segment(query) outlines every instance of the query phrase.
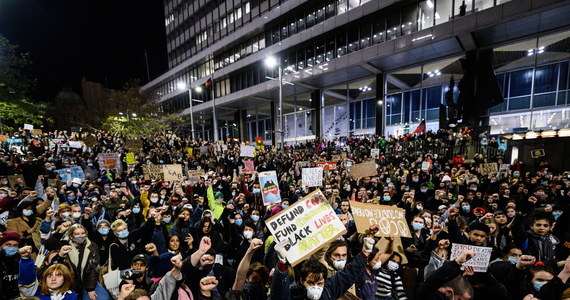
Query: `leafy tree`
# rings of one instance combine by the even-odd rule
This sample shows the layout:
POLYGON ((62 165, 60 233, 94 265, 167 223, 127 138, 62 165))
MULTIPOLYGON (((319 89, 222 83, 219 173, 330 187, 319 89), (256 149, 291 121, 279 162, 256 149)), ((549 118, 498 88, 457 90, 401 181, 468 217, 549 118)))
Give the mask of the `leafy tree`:
POLYGON ((111 107, 107 112, 105 119, 102 124, 103 129, 116 133, 120 133, 129 137, 145 137, 157 134, 166 134, 166 130, 178 130, 171 125, 176 124, 181 124, 186 122, 186 118, 182 116, 177 112, 169 113, 164 111, 163 106, 145 93, 140 93, 140 83, 137 79, 127 82, 122 90, 112 90, 109 100, 111 107))
POLYGON ((6 131, 11 131, 25 123, 31 124, 39 126, 51 122, 51 119, 46 118, 42 115, 47 105, 44 103, 32 103, 27 97, 36 84, 36 80, 29 76, 32 62, 28 53, 19 53, 17 45, 12 44, 9 40, 0 35, 0 130, 2 133, 6 131))

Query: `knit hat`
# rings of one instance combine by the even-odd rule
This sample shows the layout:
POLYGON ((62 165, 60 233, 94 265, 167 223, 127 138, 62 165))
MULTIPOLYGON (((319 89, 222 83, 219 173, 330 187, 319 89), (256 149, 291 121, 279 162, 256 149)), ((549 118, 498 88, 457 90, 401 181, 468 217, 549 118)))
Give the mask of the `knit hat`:
POLYGON ((442 178, 442 182, 451 181, 451 178, 447 175, 446 175, 442 178))
POLYGON ((100 224, 106 223, 109 227, 111 226, 110 222, 108 220, 102 219, 98 221, 96 225, 96 228, 98 228, 100 224))
POLYGON ((21 236, 17 232, 11 231, 5 231, 4 233, 3 231, 2 237, 0 240, 0 246, 9 241, 17 241, 19 244, 21 241, 21 236))
POLYGON ((222 193, 220 192, 216 192, 215 194, 215 198, 223 198, 224 197, 222 193))

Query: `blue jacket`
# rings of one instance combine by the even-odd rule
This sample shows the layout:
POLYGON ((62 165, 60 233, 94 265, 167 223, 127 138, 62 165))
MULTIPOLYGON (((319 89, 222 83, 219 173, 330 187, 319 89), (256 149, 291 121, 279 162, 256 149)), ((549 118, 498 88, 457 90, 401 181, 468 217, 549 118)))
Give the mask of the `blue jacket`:
MULTIPOLYGON (((37 297, 42 300, 51 300, 51 295, 43 295, 39 286, 37 279, 37 273, 35 268, 33 259, 29 258, 30 259, 20 259, 19 268, 19 275, 18 282, 20 286, 20 290, 23 295, 28 296, 33 296, 37 297)), ((63 300, 77 300, 77 294, 70 290, 65 293, 63 300)))
MULTIPOLYGON (((326 279, 325 286, 321 295, 320 300, 335 300, 344 295, 353 284, 355 284, 362 271, 365 267, 367 262, 363 255, 359 254, 342 270, 337 272, 331 277, 326 279)), ((291 300, 291 292, 289 284, 289 276, 287 271, 282 272, 278 266, 275 271, 271 286, 271 300, 291 300)), ((303 291, 305 296, 306 299, 306 291, 303 291)))

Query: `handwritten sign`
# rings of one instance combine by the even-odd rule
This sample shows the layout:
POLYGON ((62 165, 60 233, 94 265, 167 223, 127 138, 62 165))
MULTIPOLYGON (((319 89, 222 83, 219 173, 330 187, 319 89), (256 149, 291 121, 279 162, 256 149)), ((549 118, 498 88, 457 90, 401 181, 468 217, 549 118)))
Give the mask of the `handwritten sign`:
POLYGON ((22 187, 25 187, 26 185, 23 175, 19 174, 17 175, 11 175, 7 176, 7 178, 11 187, 14 188, 18 185, 22 187))
POLYGON ((167 181, 178 181, 182 180, 184 176, 182 168, 183 167, 179 164, 170 164, 166 165, 163 165, 164 180, 167 181))
POLYGON ((374 158, 379 158, 380 153, 380 149, 371 149, 371 157, 374 158))
POLYGON ((85 179, 85 174, 82 168, 78 166, 74 167, 56 170, 55 171, 60 177, 63 182, 67 182, 75 178, 85 179), (66 173, 69 169, 70 173, 66 173))
POLYGON ((272 203, 281 202, 280 190, 279 189, 276 171, 268 171, 259 173, 260 180, 260 184, 262 195, 264 201, 264 205, 268 205, 272 203))
POLYGON ((532 150, 531 153, 531 157, 534 158, 544 157, 545 156, 545 152, 544 149, 535 149, 537 150, 532 150))
POLYGON ((308 195, 266 221, 267 226, 274 236, 277 241, 288 240, 290 244, 285 247, 288 253, 287 258, 290 264, 294 266, 303 261, 304 259, 317 251, 323 246, 343 235, 346 231, 345 227, 334 211, 321 191, 318 190, 308 195))
POLYGON ((120 166, 119 155, 118 153, 100 153, 98 156, 98 160, 99 166, 101 170, 106 169, 119 169, 120 166))
POLYGON ((428 161, 424 161, 421 166, 421 170, 425 172, 429 172, 429 171, 431 168, 431 163, 428 161))
POLYGON ((255 149, 255 147, 253 146, 243 145, 241 146, 240 147, 240 157, 254 157, 255 149))
POLYGON ((69 141, 68 144, 70 148, 74 148, 78 149, 82 148, 81 142, 77 141, 69 141))
POLYGON ((34 125, 30 124, 24 124, 24 130, 32 130, 34 129, 34 125))
POLYGON ((496 175, 498 172, 498 167, 497 163, 481 163, 479 167, 479 171, 482 175, 486 176, 487 175, 496 175))
POLYGON ((462 244, 458 244, 454 243, 451 250, 450 260, 454 260, 465 250, 469 250, 475 252, 476 256, 470 259, 470 260, 463 264, 463 266, 472 266, 475 272, 487 272, 488 267, 492 252, 492 247, 481 247, 469 245, 462 244))
POLYGON ((378 174, 376 165, 374 161, 368 161, 366 162, 352 165, 350 168, 350 173, 354 178, 359 179, 364 177, 375 176, 378 174))
POLYGON ((311 187, 317 187, 322 185, 323 175, 323 168, 319 167, 315 168, 303 168, 302 171, 302 179, 303 185, 311 187))
POLYGON ((306 167, 310 165, 310 162, 308 161, 298 161, 297 163, 298 167, 302 167, 300 168, 306 167))
POLYGON ((341 156, 339 155, 332 155, 332 159, 333 161, 337 161, 341 160, 341 156))
POLYGON ((243 167, 243 173, 246 174, 253 174, 255 173, 255 169, 254 162, 253 160, 247 160, 243 162, 244 166, 243 167))
POLYGON ((323 168, 323 170, 327 171, 332 170, 336 170, 337 168, 337 163, 334 161, 330 161, 332 162, 318 162, 316 163, 317 167, 319 167, 323 168))
POLYGON ((126 161, 127 165, 134 165, 136 164, 135 157, 134 153, 130 152, 131 153, 126 153, 126 161))
POLYGON ((142 166, 143 172, 145 179, 152 180, 162 180, 164 177, 163 169, 163 165, 146 164, 142 166))
POLYGON ((6 142, 10 137, 7 135, 0 135, 0 142, 6 142))
POLYGON ((43 134, 43 133, 42 129, 34 129, 32 130, 31 131, 32 135, 39 136, 43 134))
POLYGON ((143 146, 143 142, 142 140, 134 139, 127 139, 125 143, 125 147, 124 148, 132 152, 139 152, 140 150, 143 146))
POLYGON ((357 227, 358 232, 363 233, 372 225, 378 225, 379 229, 380 229, 376 236, 390 236, 411 237, 411 234, 405 218, 405 212, 403 209, 385 205, 369 204, 352 201, 350 201, 352 211, 357 227))
POLYGON ((86 146, 91 148, 92 147, 97 143, 97 141, 95 137, 91 135, 89 135, 82 139, 83 142, 86 146))

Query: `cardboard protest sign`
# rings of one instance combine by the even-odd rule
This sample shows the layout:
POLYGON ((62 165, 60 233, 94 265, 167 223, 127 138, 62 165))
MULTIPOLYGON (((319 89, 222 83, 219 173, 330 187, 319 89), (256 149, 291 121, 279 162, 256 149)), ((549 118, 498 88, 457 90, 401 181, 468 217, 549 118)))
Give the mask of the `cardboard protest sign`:
POLYGON ((23 187, 27 186, 24 179, 23 175, 19 174, 17 175, 11 175, 7 176, 7 178, 11 187, 14 188, 15 188, 17 184, 23 187))
POLYGON ((34 129, 34 125, 30 124, 24 124, 24 130, 32 130, 34 129))
POLYGON ((136 164, 135 157, 134 153, 130 152, 132 153, 126 153, 126 161, 127 165, 134 165, 136 164))
POLYGON ((56 170, 55 171, 60 177, 63 182, 66 182, 71 180, 75 178, 85 179, 85 174, 82 168, 78 166, 75 167, 67 168, 56 170), (69 169, 70 173, 67 172, 69 169))
POLYGON ((372 225, 378 225, 379 229, 377 236, 390 236, 411 237, 411 233, 407 224, 404 210, 396 207, 384 205, 370 204, 350 201, 350 203, 354 219, 359 233, 364 233, 372 225))
POLYGON ((128 139, 125 142, 125 146, 124 148, 132 152, 138 152, 143 146, 143 142, 142 140, 128 139))
POLYGON ((69 141, 68 144, 70 148, 74 148, 78 149, 82 148, 81 142, 77 141, 69 141))
POLYGON ((100 153, 98 156, 98 160, 99 166, 101 170, 115 169, 119 169, 120 167, 119 154, 117 153, 100 153))
POLYGON ((63 143, 63 139, 50 139, 48 144, 50 149, 54 149, 57 145, 62 145, 63 143))
POLYGON ((265 205, 270 205, 268 204, 274 203, 281 202, 281 198, 278 183, 276 171, 268 171, 259 173, 259 177, 262 196, 265 205))
POLYGON ((243 145, 241 146, 240 147, 240 157, 254 157, 255 149, 255 147, 253 146, 243 145))
POLYGON ((184 176, 182 168, 182 165, 178 164, 169 164, 167 165, 163 165, 163 169, 164 179, 166 181, 178 181, 182 180, 184 176))
POLYGON ((242 163, 244 164, 242 172, 245 174, 253 174, 255 173, 255 169, 254 162, 253 160, 247 160, 242 163))
POLYGON ((82 139, 83 142, 86 146, 91 148, 92 147, 97 143, 97 141, 95 137, 91 135, 89 135, 82 139))
POLYGON ((146 164, 142 166, 143 172, 145 179, 150 180, 161 180, 164 178, 163 169, 163 165, 146 164))
POLYGON ((302 179, 303 185, 311 187, 317 187, 322 185, 323 177, 323 168, 319 167, 315 168, 303 168, 302 171, 302 179))
POLYGON ((6 142, 9 138, 9 136, 7 135, 0 135, 0 142, 6 142))
POLYGON ((339 155, 332 155, 332 158, 330 158, 334 161, 338 161, 341 160, 341 156, 339 155))
POLYGON ((431 163, 428 161, 424 161, 423 163, 422 161, 421 169, 422 171, 427 172, 431 169, 431 163))
POLYGON ((479 172, 483 175, 485 176, 490 175, 496 175, 498 172, 498 167, 497 163, 481 163, 479 167, 479 172))
MULTIPOLYGON (((401 264, 404 265, 408 263, 407 257, 400 237, 394 237, 393 246, 394 253, 395 252, 399 252, 397 253, 401 254, 401 260, 402 258, 401 264)), ((388 239, 381 239, 376 243, 375 247, 379 249, 380 251, 384 251, 386 248, 388 243, 388 239)))
POLYGON ((42 129, 35 129, 31 130, 32 135, 34 135, 39 136, 43 134, 43 133, 42 129))
POLYGON ((476 256, 462 265, 464 266, 472 266, 475 272, 486 272, 489 265, 490 260, 492 251, 492 247, 481 247, 469 245, 453 243, 450 256, 450 260, 454 260, 465 250, 469 250, 475 252, 476 256))
POLYGON ((287 259, 292 266, 296 265, 317 251, 323 246, 343 235, 346 231, 345 227, 334 211, 321 191, 317 190, 308 195, 266 221, 266 225, 274 236, 276 241, 288 240, 290 244, 286 246, 286 251, 288 252, 287 259))
POLYGON ((364 177, 375 176, 378 174, 376 164, 374 161, 368 161, 366 162, 352 165, 350 168, 350 173, 354 178, 359 179, 364 177))
POLYGON ((302 168, 305 167, 309 166, 310 164, 310 162, 306 161, 299 161, 298 160, 297 165, 302 168))
POLYGON ((319 167, 323 168, 323 170, 327 171, 332 170, 336 170, 337 168, 337 163, 333 161, 329 162, 318 162, 316 163, 317 167, 319 167))
POLYGON ((371 149, 371 157, 374 158, 379 158, 380 153, 380 149, 371 149))
POLYGON ((200 178, 201 177, 205 175, 205 174, 204 170, 189 170, 188 173, 188 178, 191 184, 195 184, 199 182, 200 178))

